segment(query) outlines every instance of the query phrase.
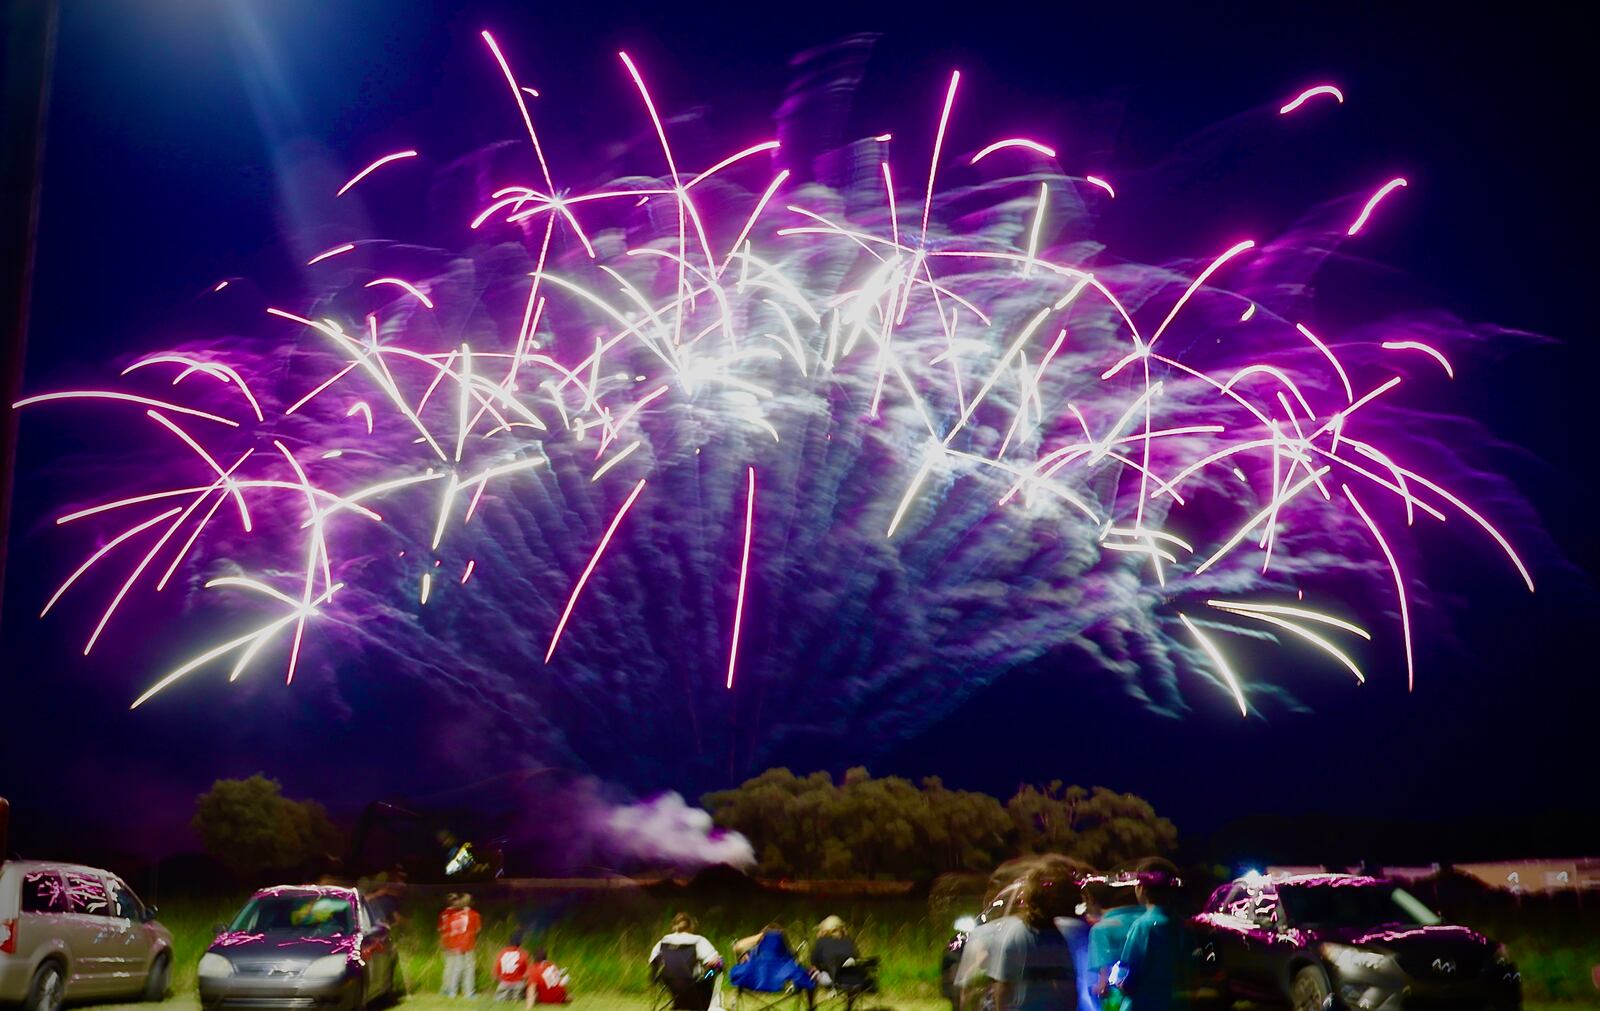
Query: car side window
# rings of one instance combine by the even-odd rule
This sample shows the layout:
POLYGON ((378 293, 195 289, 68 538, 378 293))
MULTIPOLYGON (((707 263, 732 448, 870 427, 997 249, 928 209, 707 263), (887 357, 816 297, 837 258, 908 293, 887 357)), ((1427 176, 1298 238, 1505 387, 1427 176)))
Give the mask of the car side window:
POLYGON ((24 876, 22 884, 21 911, 25 913, 58 914, 69 912, 69 906, 61 876, 54 871, 28 871, 24 876))
POLYGON ((119 879, 114 878, 110 880, 114 916, 138 922, 144 921, 144 907, 142 903, 129 887, 119 879))
POLYGON ((374 918, 365 899, 361 899, 358 904, 359 916, 359 928, 363 933, 370 932, 373 928, 374 918))
POLYGON ((99 877, 85 873, 68 871, 61 874, 69 912, 88 915, 107 916, 112 914, 111 902, 104 882, 99 877))
POLYGON ((1280 904, 1276 895, 1269 892, 1263 892, 1257 899, 1254 906, 1252 919, 1261 927, 1272 927, 1281 920, 1280 904))
POLYGON ((1237 917, 1248 918, 1251 904, 1251 897, 1247 889, 1240 885, 1234 885, 1220 905, 1220 910, 1228 915, 1237 917))

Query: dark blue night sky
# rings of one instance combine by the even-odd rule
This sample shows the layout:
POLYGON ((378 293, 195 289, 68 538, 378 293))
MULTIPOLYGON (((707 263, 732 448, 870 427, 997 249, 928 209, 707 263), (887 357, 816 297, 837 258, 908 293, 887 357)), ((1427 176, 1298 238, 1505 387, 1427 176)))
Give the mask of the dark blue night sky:
MULTIPOLYGON (((1112 684, 1057 658, 1009 675, 908 740, 876 740, 870 712, 846 739, 794 741, 776 759, 838 772, 869 755, 874 773, 939 774, 950 784, 1007 793, 1020 781, 1094 782, 1145 795, 1195 843, 1242 816, 1319 814, 1472 826, 1441 859, 1507 856, 1578 845, 1559 817, 1594 800, 1592 733, 1600 707, 1591 637, 1597 614, 1591 381, 1600 371, 1591 317, 1595 197, 1581 136, 1591 119, 1584 34, 1566 13, 1486 20, 1440 4, 1358 10, 1241 3, 1210 14, 1192 5, 974 5, 941 13, 874 5, 622 5, 606 4, 100 0, 63 5, 48 135, 26 386, 32 392, 107 375, 110 360, 225 328, 259 330, 253 314, 221 319, 198 300, 221 277, 245 277, 268 292, 294 292, 303 255, 280 239, 296 221, 277 184, 279 170, 325 159, 342 168, 426 138, 430 150, 464 153, 515 134, 477 33, 487 26, 549 95, 540 128, 570 151, 641 129, 602 120, 633 100, 613 54, 624 47, 645 63, 669 113, 704 105, 707 123, 740 142, 759 139, 783 95, 790 55, 859 32, 880 33, 852 123, 890 122, 914 146, 951 67, 968 75, 971 139, 1015 131, 1094 142, 1090 156, 1110 174, 1171 157, 1176 146, 1239 113, 1333 79, 1352 97, 1341 123, 1289 146, 1281 177, 1266 181, 1228 158, 1195 175, 1188 191, 1117 207, 1105 223, 1125 256, 1206 255, 1239 232, 1280 226, 1283 212, 1398 174, 1412 181, 1362 251, 1393 270, 1365 298, 1420 299, 1474 320, 1543 335, 1457 381, 1450 406, 1479 419, 1506 447, 1493 458, 1536 508, 1552 543, 1533 556, 1541 591, 1531 599, 1492 554, 1431 559, 1425 577, 1450 629, 1423 648, 1418 691, 1407 696, 1397 653, 1375 659, 1367 687, 1317 695, 1313 710, 1243 723, 1207 698, 1182 722, 1144 711, 1112 684)), ((81 430, 24 417, 4 611, 0 793, 13 799, 16 846, 64 846, 115 826, 128 848, 153 852, 181 845, 191 798, 215 777, 263 771, 347 814, 378 795, 418 795, 489 777, 525 760, 509 753, 453 762, 449 742, 475 726, 441 690, 385 686, 381 670, 347 671, 340 712, 323 710, 315 686, 267 707, 210 679, 136 714, 124 706, 150 680, 140 661, 157 645, 124 628, 128 641, 82 659, 83 612, 37 619, 38 608, 82 547, 55 532, 50 520, 77 490, 69 475, 81 430)), ((637 776, 631 790, 716 788, 714 779, 677 784, 637 776)))

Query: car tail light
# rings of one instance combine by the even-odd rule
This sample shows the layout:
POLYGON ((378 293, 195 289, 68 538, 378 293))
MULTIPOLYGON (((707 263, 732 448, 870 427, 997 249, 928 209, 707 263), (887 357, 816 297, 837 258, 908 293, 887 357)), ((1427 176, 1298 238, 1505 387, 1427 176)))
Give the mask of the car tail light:
POLYGON ((13 954, 16 950, 16 938, 18 922, 15 918, 7 920, 0 920, 0 953, 13 954))

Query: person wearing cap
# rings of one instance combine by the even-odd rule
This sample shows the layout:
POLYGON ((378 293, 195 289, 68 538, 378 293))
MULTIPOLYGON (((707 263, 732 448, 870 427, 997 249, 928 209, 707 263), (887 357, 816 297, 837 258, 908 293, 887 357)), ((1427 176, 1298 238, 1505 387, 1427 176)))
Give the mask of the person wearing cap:
POLYGON ((474 954, 477 936, 481 926, 481 917, 471 906, 471 896, 460 892, 450 896, 448 906, 439 917, 438 928, 444 961, 443 995, 448 997, 463 996, 470 998, 475 995, 475 965, 474 954))
POLYGON ((1144 910, 1129 927, 1118 964, 1113 969, 1111 980, 1123 993, 1122 1011, 1168 1011, 1175 1007, 1182 945, 1180 936, 1181 924, 1168 910, 1177 898, 1180 882, 1175 865, 1161 858, 1150 858, 1141 862, 1135 876, 1135 896, 1144 910))

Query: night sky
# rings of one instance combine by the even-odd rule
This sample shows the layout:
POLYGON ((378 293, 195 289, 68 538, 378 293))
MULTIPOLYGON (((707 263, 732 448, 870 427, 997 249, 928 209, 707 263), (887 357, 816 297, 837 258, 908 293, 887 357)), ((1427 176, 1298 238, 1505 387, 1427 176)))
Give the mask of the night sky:
MULTIPOLYGON (((942 776, 947 783, 1006 794, 1020 782, 1060 779, 1141 793, 1196 843, 1242 817, 1321 815, 1413 824, 1396 833, 1451 831, 1434 860, 1554 854, 1583 844, 1561 813, 1594 808, 1594 735, 1600 703, 1591 644, 1597 609, 1591 381, 1600 371, 1591 318, 1597 201, 1585 149, 1591 60, 1574 13, 1469 16, 1461 5, 1396 4, 1348 15, 1334 6, 1232 5, 1222 13, 1138 5, 971 5, 947 16, 868 5, 628 5, 603 4, 100 0, 64 4, 50 114, 26 389, 51 389, 105 375, 111 358, 197 336, 212 322, 194 304, 221 277, 245 276, 269 292, 295 283, 274 169, 313 150, 351 166, 424 137, 431 149, 461 152, 515 134, 476 33, 487 26, 551 96, 541 122, 546 135, 609 140, 640 125, 595 123, 581 96, 610 111, 631 100, 614 52, 637 55, 669 111, 704 105, 710 122, 738 139, 760 135, 783 94, 788 56, 855 32, 879 32, 855 121, 928 121, 950 68, 962 69, 973 114, 957 130, 1094 138, 1106 170, 1147 164, 1211 125, 1331 79, 1349 96, 1340 121, 1292 161, 1298 177, 1264 181, 1223 162, 1161 206, 1161 226, 1110 217, 1125 256, 1160 249, 1204 256, 1241 231, 1278 224, 1269 208, 1327 198, 1399 174, 1412 182, 1361 251, 1390 268, 1393 289, 1475 320, 1545 336, 1459 377, 1448 396, 1501 440, 1492 458, 1536 507, 1549 539, 1529 552, 1541 589, 1531 598, 1491 548, 1464 559, 1459 542, 1441 538, 1422 575, 1448 630, 1420 647, 1418 689, 1407 695, 1398 649, 1371 655, 1367 687, 1315 692, 1314 711, 1241 722, 1224 699, 1197 695, 1182 722, 1144 712, 1115 685, 1054 661, 1012 674, 912 741, 878 741, 867 713, 850 741, 815 741, 780 757, 796 768, 843 769, 868 756, 874 773, 942 776)), ((216 777, 264 771, 346 815, 378 795, 420 796, 488 778, 520 763, 516 755, 458 765, 404 713, 441 700, 371 678, 359 712, 321 714, 314 689, 260 713, 260 695, 231 694, 215 675, 134 714, 125 705, 150 679, 139 657, 162 633, 122 629, 123 642, 81 658, 86 609, 36 618, 45 597, 80 555, 50 524, 69 496, 73 429, 24 417, 4 606, 0 792, 14 802, 14 847, 69 848, 106 831, 145 854, 183 846, 192 797, 216 777)), ((1427 858, 1398 842, 1373 857, 1427 858)), ((643 793, 680 784, 642 781, 622 785, 643 793)))

